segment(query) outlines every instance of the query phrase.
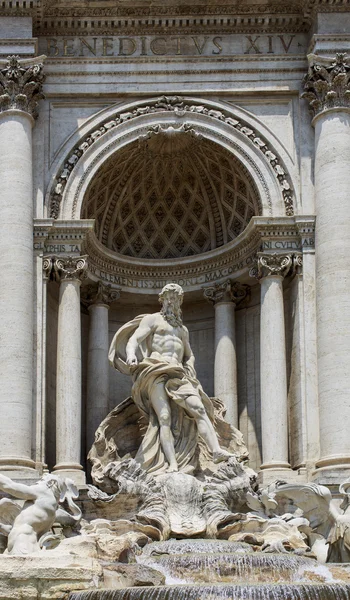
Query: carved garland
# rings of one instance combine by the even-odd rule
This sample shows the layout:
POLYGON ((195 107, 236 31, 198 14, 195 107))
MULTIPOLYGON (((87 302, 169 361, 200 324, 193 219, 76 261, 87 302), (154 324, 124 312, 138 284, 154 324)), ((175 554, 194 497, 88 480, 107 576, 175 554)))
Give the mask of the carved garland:
POLYGON ((162 113, 168 111, 174 112, 180 117, 185 116, 186 112, 201 114, 223 122, 237 130, 248 138, 265 156, 273 169, 282 191, 287 216, 294 215, 292 187, 288 176, 284 169, 279 162, 277 157, 271 150, 267 141, 260 137, 257 131, 248 126, 242 121, 232 118, 227 111, 215 110, 207 107, 202 104, 185 104, 181 97, 175 96, 170 97, 162 96, 146 106, 137 108, 128 112, 123 112, 120 108, 113 117, 101 126, 95 129, 83 138, 70 154, 55 182, 51 192, 49 212, 51 218, 58 219, 60 207, 65 187, 75 165, 96 140, 113 128, 137 117, 147 114, 162 113))

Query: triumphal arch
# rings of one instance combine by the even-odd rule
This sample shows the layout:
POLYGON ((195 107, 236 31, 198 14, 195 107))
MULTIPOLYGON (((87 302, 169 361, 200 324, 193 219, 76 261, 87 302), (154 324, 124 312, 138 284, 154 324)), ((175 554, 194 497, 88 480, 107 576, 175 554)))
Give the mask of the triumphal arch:
POLYGON ((179 284, 185 292, 183 316, 189 332, 199 378, 208 395, 225 401, 228 421, 242 432, 250 457, 250 466, 259 472, 260 481, 315 482, 333 486, 350 476, 350 302, 349 298, 350 264, 350 57, 350 6, 348 0, 270 0, 163 2, 117 0, 5 0, 0 3, 0 407, 0 470, 15 479, 36 480, 46 470, 71 477, 80 486, 90 477, 86 460, 97 427, 110 411, 130 394, 130 380, 108 365, 108 347, 117 329, 136 315, 156 312, 159 292, 168 282, 179 284))

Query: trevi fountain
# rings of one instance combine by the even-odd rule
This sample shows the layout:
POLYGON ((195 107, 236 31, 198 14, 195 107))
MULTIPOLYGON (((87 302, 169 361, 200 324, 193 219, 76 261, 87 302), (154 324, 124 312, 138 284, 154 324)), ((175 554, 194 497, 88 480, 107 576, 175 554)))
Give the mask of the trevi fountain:
POLYGON ((0 557, 0 599, 133 600, 236 600, 348 600, 350 596, 350 480, 342 483, 339 490, 341 502, 334 500, 328 488, 314 483, 294 484, 279 480, 265 487, 259 486, 256 473, 247 466, 248 453, 242 434, 225 420, 225 407, 220 398, 208 397, 197 378, 188 330, 182 321, 183 290, 177 283, 169 283, 159 294, 160 312, 137 316, 118 330, 110 346, 109 361, 116 370, 130 376, 132 381, 131 395, 107 415, 98 428, 88 456, 93 484, 80 494, 72 479, 48 473, 33 485, 26 485, 1 474, 0 527, 3 553, 0 557))

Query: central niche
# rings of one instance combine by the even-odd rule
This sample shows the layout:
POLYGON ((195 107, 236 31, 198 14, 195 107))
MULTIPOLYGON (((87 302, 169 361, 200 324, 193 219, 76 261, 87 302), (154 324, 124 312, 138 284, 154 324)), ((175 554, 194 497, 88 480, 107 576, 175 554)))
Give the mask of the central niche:
POLYGON ((171 128, 171 132, 160 132, 148 139, 143 138, 119 151, 107 160, 98 172, 87 190, 81 218, 95 218, 96 234, 100 242, 108 248, 123 255, 146 259, 171 259, 201 254, 219 247, 236 238, 247 226, 252 216, 261 214, 261 210, 258 193, 248 172, 232 154, 209 140, 200 139, 189 132, 179 132, 171 128))

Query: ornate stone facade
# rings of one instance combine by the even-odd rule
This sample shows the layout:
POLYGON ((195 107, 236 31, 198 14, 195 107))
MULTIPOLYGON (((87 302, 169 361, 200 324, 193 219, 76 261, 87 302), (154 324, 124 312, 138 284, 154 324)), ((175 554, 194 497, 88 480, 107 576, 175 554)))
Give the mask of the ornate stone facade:
POLYGON ((209 394, 226 402, 228 421, 244 434, 251 462, 264 483, 279 479, 303 483, 315 481, 332 485, 350 475, 348 376, 350 313, 348 298, 350 115, 348 2, 317 0, 302 2, 224 2, 166 3, 51 0, 12 3, 5 0, 0 7, 0 254, 2 258, 2 286, 0 296, 0 413, 0 468, 35 479, 48 467, 84 485, 87 471, 86 457, 101 420, 130 394, 130 381, 108 368, 107 353, 111 336, 135 315, 156 312, 158 292, 170 281, 185 290, 183 314, 197 361, 198 379, 209 394))

